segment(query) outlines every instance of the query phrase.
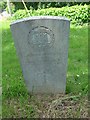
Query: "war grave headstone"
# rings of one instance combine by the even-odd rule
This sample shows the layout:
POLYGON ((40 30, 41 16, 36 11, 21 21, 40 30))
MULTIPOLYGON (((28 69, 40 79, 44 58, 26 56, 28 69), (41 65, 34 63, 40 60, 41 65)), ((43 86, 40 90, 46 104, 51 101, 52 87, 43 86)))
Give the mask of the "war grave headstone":
POLYGON ((70 22, 67 18, 63 17, 51 16, 35 16, 33 17, 26 18, 24 19, 18 20, 14 22, 10 25, 12 33, 14 40, 15 45, 20 62, 22 68, 23 74, 27 88, 29 92, 40 93, 65 93, 66 83, 67 64, 68 56, 68 48, 69 38, 70 22))

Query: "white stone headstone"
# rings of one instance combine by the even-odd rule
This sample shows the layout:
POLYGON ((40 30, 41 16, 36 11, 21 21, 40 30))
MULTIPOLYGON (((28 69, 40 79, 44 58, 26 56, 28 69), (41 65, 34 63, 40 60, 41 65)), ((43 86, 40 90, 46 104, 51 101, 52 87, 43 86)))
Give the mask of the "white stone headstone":
POLYGON ((67 18, 63 17, 51 16, 34 16, 36 17, 31 17, 19 20, 12 23, 10 24, 11 28, 12 34, 14 38, 15 45, 20 61, 21 66, 22 68, 23 74, 25 81, 27 87, 29 92, 40 93, 65 93, 66 83, 67 62, 68 56, 68 42, 69 36, 70 22, 67 18))

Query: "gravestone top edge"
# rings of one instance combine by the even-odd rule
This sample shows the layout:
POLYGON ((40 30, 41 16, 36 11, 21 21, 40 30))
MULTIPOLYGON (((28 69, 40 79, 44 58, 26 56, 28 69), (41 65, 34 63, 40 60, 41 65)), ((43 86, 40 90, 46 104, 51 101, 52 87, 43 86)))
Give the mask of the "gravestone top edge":
POLYGON ((60 16, 31 16, 33 17, 29 17, 17 20, 12 22, 10 25, 11 26, 15 24, 27 21, 34 20, 41 20, 39 19, 44 20, 46 20, 44 19, 49 20, 61 20, 70 21, 68 18, 60 16))

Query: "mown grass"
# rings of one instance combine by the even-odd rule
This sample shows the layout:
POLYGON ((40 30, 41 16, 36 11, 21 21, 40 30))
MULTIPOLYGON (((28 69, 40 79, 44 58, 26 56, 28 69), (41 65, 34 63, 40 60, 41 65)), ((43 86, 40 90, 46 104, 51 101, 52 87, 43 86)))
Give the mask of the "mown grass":
MULTIPOLYGON (((2 22, 2 28, 1 27, 0 30, 2 29, 2 84, 3 89, 2 98, 2 113, 3 117, 9 117, 7 118, 14 117, 25 117, 23 116, 30 117, 38 117, 38 113, 37 106, 40 108, 41 105, 34 95, 32 96, 29 94, 28 93, 26 87, 24 83, 24 78, 23 78, 21 69, 18 58, 16 54, 16 50, 14 46, 14 44, 11 33, 9 23, 10 25, 10 21, 0 21, 0 26, 2 22)), ((86 96, 88 91, 88 28, 86 25, 82 26, 72 26, 71 24, 70 31, 69 49, 68 62, 67 79, 66 90, 66 94, 75 95, 81 95, 86 96)))

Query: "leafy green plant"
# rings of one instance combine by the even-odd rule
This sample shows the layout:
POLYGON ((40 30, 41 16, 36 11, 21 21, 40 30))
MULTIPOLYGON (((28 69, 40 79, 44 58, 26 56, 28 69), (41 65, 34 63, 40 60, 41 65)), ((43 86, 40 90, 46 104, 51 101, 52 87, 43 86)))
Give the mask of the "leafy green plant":
POLYGON ((24 10, 19 10, 14 14, 13 19, 16 20, 23 18, 28 17, 28 13, 24 10))
MULTIPOLYGON (((12 3, 10 3, 10 7, 12 15, 15 11, 15 5, 12 3)), ((6 7, 6 11, 8 12, 8 7, 6 7)))
POLYGON ((1 12, 6 8, 6 4, 3 0, 1 1, 0 2, 0 12, 1 12))
MULTIPOLYGON (((81 25, 85 23, 88 23, 89 19, 88 21, 88 12, 89 6, 87 5, 82 6, 84 5, 76 5, 74 6, 68 7, 68 6, 60 8, 50 8, 44 9, 32 10, 32 9, 28 12, 30 12, 30 16, 38 16, 42 15, 46 16, 44 15, 57 16, 64 16, 70 19, 70 20, 72 24, 81 25)), ((28 14, 24 11, 26 10, 19 10, 14 14, 13 19, 14 20, 15 20, 23 18, 28 17, 28 14)))

